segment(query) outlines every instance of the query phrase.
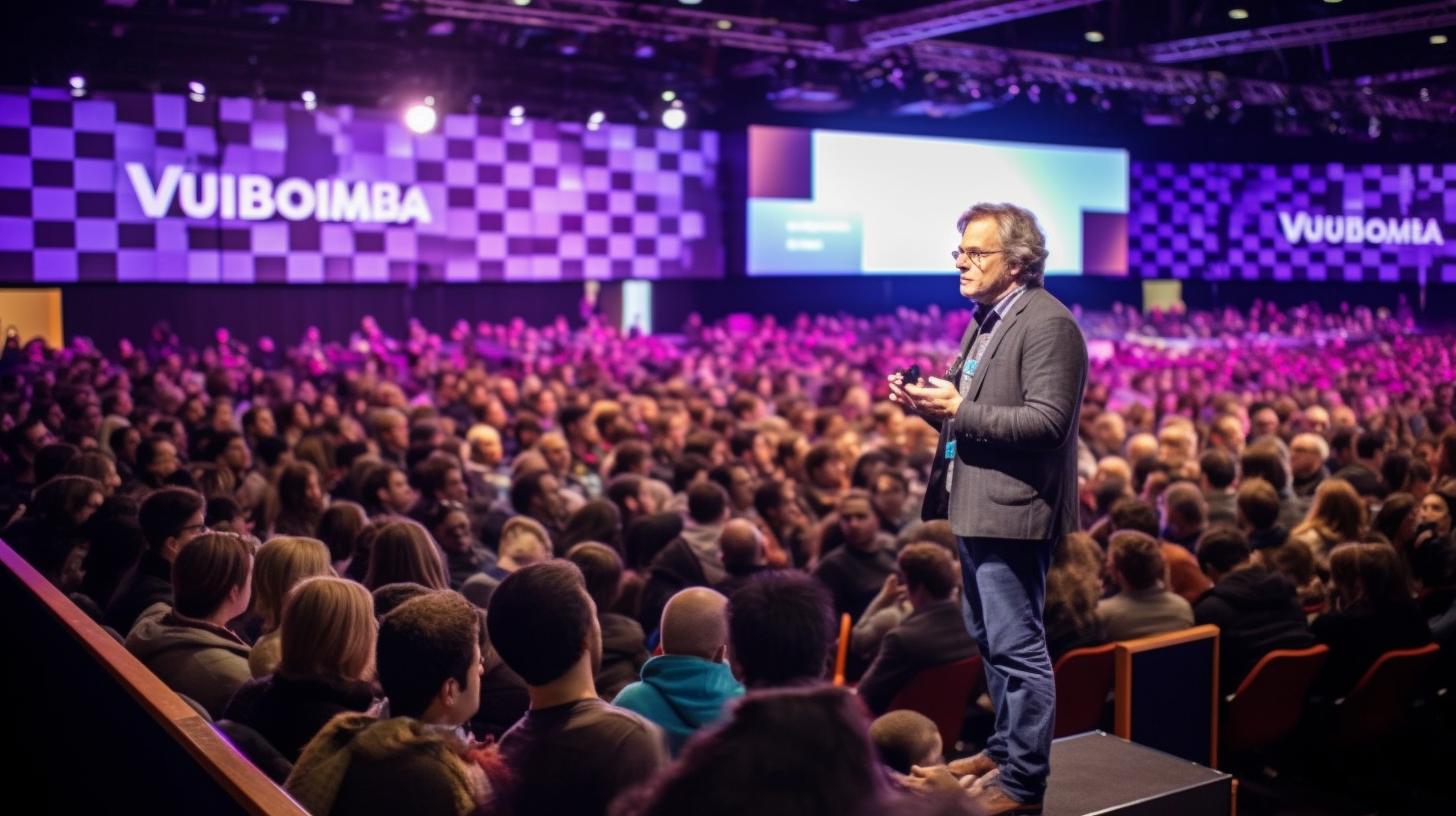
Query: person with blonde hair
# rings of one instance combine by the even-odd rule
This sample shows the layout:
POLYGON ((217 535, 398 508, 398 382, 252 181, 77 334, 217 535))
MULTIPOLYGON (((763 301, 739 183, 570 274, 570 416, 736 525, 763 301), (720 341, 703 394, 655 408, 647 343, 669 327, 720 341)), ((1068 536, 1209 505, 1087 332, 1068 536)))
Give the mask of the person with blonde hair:
POLYGON ((331 719, 339 713, 367 711, 377 695, 373 682, 376 630, 372 596, 361 584, 345 579, 325 575, 303 578, 288 593, 281 612, 281 660, 273 674, 251 680, 238 691, 224 712, 224 717, 255 729, 290 762, 296 761, 304 746, 331 719))
POLYGON ((449 589, 442 557, 438 547, 426 529, 416 522, 407 520, 393 520, 383 525, 374 539, 367 571, 363 582, 371 591, 387 584, 404 582, 418 584, 431 589, 449 589))
POLYGON ((1322 564, 1328 558, 1332 549, 1341 544, 1360 540, 1367 525, 1368 515, 1366 504, 1352 485, 1343 479, 1332 477, 1319 484, 1306 517, 1290 533, 1290 542, 1304 544, 1322 564))
POLYGON ((522 567, 549 559, 552 553, 552 544, 547 530, 538 522, 526 516, 516 516, 507 521, 502 529, 499 545, 499 556, 497 567, 505 573, 513 572, 522 567))
POLYGON ((249 667, 254 678, 273 673, 282 655, 278 631, 286 597, 293 586, 307 577, 333 575, 328 549, 319 539, 281 535, 270 540, 258 550, 253 571, 253 608, 261 623, 260 634, 249 656, 249 667))

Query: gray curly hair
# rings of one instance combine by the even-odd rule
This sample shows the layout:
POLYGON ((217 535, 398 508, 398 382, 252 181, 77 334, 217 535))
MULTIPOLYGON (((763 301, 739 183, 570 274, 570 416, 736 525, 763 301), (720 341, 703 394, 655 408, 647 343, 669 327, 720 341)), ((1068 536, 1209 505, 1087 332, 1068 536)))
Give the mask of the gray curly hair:
POLYGON ((1044 234, 1033 214, 1025 209, 1009 203, 996 204, 983 202, 974 205, 961 214, 956 223, 957 233, 962 234, 969 223, 986 218, 996 219, 1005 262, 1015 270, 1019 281, 1028 286, 1042 286, 1044 282, 1045 262, 1048 255, 1044 234))

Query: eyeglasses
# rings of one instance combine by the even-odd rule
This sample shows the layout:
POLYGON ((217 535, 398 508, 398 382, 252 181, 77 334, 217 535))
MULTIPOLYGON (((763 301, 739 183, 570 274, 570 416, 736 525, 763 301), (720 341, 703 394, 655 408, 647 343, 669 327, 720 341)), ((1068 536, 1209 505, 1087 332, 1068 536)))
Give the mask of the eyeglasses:
POLYGON ((965 251, 957 248, 950 251, 953 260, 958 260, 963 254, 967 256, 976 268, 983 271, 983 265, 985 258, 1004 252, 1000 250, 994 251, 983 251, 977 250, 965 251))

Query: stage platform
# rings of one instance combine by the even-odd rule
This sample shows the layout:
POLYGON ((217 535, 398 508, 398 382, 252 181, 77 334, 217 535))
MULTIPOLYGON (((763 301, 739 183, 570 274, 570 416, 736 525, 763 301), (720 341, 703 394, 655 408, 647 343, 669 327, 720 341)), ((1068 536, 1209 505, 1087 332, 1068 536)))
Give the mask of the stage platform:
POLYGON ((1091 816, 1098 813, 1120 816, 1152 816, 1156 814, 1177 814, 1181 816, 1230 816, 1233 812, 1233 776, 1100 732, 1091 732, 1054 741, 1052 749, 1052 769, 1043 816, 1091 816))

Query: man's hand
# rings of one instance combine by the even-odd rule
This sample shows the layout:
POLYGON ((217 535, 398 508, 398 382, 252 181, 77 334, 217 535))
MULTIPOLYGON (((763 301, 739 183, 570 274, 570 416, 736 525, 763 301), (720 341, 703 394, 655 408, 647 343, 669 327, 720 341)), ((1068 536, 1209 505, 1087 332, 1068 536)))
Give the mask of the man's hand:
POLYGON ((954 385, 946 380, 930 377, 924 386, 908 384, 903 386, 903 390, 919 414, 934 422, 938 423, 955 416, 963 399, 954 385))
POLYGON ((922 793, 945 793, 949 792, 960 793, 964 790, 962 783, 943 765, 929 767, 913 766, 909 776, 902 777, 902 781, 908 789, 922 793))
POLYGON ((890 400, 903 406, 908 411, 923 418, 928 422, 935 424, 936 420, 928 414, 924 413, 905 389, 910 384, 905 381, 902 373, 897 372, 887 377, 890 393, 890 400))

